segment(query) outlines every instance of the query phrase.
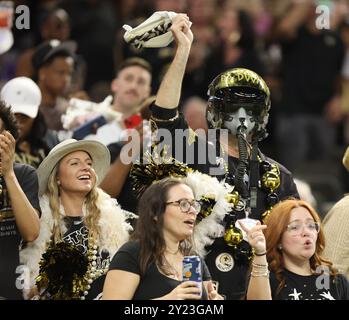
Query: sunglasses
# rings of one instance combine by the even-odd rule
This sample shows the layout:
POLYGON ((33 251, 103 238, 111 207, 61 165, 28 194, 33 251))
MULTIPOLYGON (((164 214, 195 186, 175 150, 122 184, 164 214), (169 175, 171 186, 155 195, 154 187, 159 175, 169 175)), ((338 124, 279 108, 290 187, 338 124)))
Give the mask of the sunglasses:
POLYGON ((217 91, 214 96, 210 97, 209 102, 222 113, 233 113, 237 112, 240 108, 244 108, 247 114, 251 116, 260 116, 268 111, 268 107, 267 98, 265 94, 255 90, 247 90, 239 91, 235 88, 224 88, 217 91))

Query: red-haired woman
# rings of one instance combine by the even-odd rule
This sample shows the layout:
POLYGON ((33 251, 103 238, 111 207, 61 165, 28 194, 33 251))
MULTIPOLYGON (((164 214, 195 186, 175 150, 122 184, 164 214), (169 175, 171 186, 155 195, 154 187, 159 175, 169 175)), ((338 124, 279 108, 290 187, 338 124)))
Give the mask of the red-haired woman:
MULTIPOLYGON (((247 299, 264 299, 297 300, 349 300, 349 285, 347 279, 342 275, 336 274, 331 262, 321 257, 325 244, 324 234, 320 225, 320 218, 314 209, 305 201, 294 199, 290 199, 281 202, 274 207, 268 221, 265 231, 266 257, 269 264, 270 276, 269 281, 264 280, 269 277, 268 264, 253 262, 249 289, 247 299), (271 298, 269 291, 269 284, 271 291, 271 298)), ((264 239, 258 225, 248 231, 249 242, 256 238, 263 243, 264 239)))

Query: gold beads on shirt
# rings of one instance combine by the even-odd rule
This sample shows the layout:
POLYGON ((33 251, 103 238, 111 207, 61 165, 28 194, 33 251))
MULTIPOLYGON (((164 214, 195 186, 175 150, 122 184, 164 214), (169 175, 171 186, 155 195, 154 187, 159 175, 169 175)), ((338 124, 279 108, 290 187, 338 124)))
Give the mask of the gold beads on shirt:
POLYGON ((231 223, 228 229, 227 228, 224 235, 224 239, 228 246, 235 246, 239 244, 243 240, 243 236, 241 230, 233 225, 233 223, 231 223))

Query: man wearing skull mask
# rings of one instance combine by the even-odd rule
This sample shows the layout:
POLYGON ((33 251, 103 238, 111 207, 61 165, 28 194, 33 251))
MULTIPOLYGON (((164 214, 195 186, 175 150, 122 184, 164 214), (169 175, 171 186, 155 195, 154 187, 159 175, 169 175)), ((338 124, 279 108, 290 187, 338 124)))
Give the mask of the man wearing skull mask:
MULTIPOLYGON (((226 71, 217 76, 209 85, 208 96, 207 120, 210 128, 215 129, 214 140, 208 141, 197 135, 189 128, 183 117, 178 111, 182 81, 193 38, 189 18, 185 15, 181 15, 176 24, 174 21, 171 29, 178 45, 175 56, 160 86, 155 103, 152 106, 152 125, 154 129, 166 129, 171 132, 172 141, 161 140, 162 144, 168 145, 167 153, 197 170, 215 176, 231 186, 231 195, 232 211, 215 225, 210 225, 206 233, 194 234, 194 240, 205 242, 207 251, 205 258, 213 280, 220 282, 218 292, 228 299, 241 299, 246 295, 247 274, 253 254, 264 256, 265 252, 253 252, 246 240, 236 220, 249 218, 243 222, 250 227, 258 222, 267 219, 271 207, 281 200, 292 196, 299 197, 291 173, 281 165, 263 155, 258 148, 258 142, 267 136, 266 129, 270 106, 270 92, 264 80, 254 72, 247 69, 237 68, 226 71), (180 140, 177 129, 185 130, 180 140)), ((161 136, 160 130, 157 135, 161 136)))

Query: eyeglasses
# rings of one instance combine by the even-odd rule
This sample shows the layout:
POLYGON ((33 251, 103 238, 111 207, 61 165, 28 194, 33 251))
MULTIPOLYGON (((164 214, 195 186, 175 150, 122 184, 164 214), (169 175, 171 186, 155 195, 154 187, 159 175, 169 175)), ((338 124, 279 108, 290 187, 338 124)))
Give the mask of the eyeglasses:
POLYGON ((180 200, 170 202, 166 202, 167 205, 171 204, 179 206, 180 210, 184 213, 185 213, 189 212, 191 207, 193 207, 197 213, 198 212, 199 212, 201 208, 201 203, 196 200, 191 200, 191 201, 187 199, 178 199, 180 200))
POLYGON ((292 235, 298 235, 302 233, 304 227, 305 227, 310 231, 318 233, 320 230, 320 226, 318 222, 310 221, 309 221, 305 223, 304 224, 300 222, 294 221, 287 226, 287 231, 292 235))

